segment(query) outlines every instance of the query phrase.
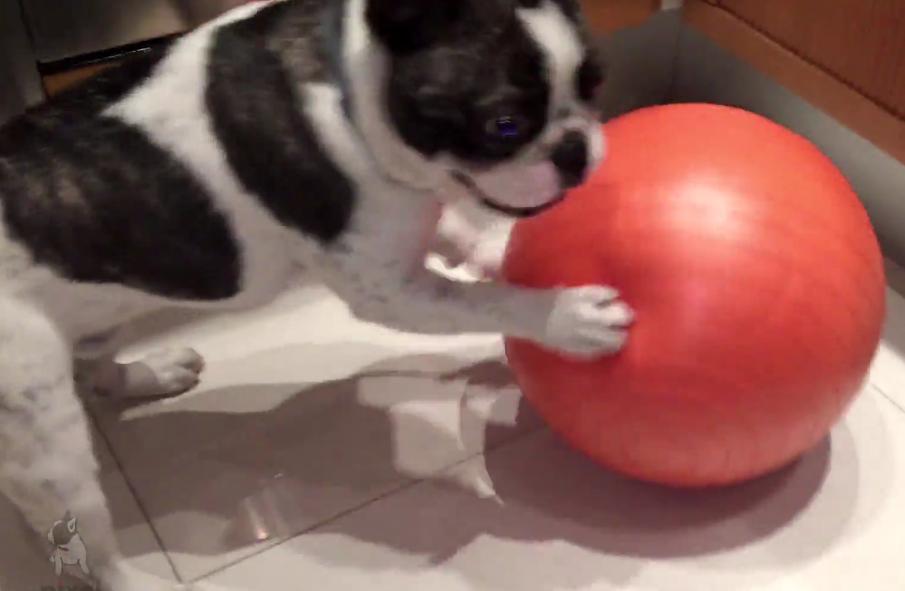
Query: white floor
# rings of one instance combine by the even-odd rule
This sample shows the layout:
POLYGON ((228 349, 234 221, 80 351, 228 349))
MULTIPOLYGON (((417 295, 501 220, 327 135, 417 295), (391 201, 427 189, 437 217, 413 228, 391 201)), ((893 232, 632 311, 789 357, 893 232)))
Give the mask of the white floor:
MULTIPOLYGON (((295 292, 271 308, 247 316, 199 320, 160 333, 136 351, 168 345, 195 345, 209 360, 201 388, 185 397, 127 409, 96 406, 97 444, 123 550, 138 568, 184 582, 204 579, 248 591, 284 589, 338 590, 635 591, 802 591, 905 591, 905 299, 890 287, 888 327, 868 387, 829 441, 786 472, 745 486, 718 492, 680 493, 626 481, 595 466, 557 442, 522 402, 502 364, 498 338, 420 339, 353 322, 339 302, 317 287, 295 292)), ((28 536, 12 509, 0 501, 0 586, 5 591, 40 591, 56 584, 41 541, 28 536)), ((905 274, 891 267, 890 284, 905 294, 905 274)))

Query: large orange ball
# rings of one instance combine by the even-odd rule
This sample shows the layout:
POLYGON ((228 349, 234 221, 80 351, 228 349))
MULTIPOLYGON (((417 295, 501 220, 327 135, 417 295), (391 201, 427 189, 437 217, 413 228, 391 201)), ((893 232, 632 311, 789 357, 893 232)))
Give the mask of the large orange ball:
POLYGON ((641 110, 607 124, 609 158, 587 183, 550 211, 516 224, 505 260, 504 276, 513 283, 535 287, 601 284, 615 286, 638 314, 626 349, 617 356, 590 362, 571 360, 527 342, 509 339, 506 352, 524 393, 555 431, 601 464, 637 478, 677 486, 702 486, 734 483, 778 469, 822 441, 859 391, 878 344, 884 315, 884 274, 880 250, 864 208, 839 170, 808 141, 763 118, 744 111, 711 105, 677 105, 641 110))

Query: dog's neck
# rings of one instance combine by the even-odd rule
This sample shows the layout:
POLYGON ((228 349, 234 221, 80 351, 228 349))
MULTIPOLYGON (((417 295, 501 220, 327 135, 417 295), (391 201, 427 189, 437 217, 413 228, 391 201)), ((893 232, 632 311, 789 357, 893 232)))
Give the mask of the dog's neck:
POLYGON ((388 177, 411 188, 441 195, 451 183, 445 166, 440 163, 431 161, 405 144, 394 130, 386 104, 385 92, 390 65, 390 59, 386 50, 375 40, 368 27, 365 16, 366 0, 347 0, 343 3, 345 12, 342 42, 343 52, 341 66, 345 69, 353 121, 376 162, 388 177))

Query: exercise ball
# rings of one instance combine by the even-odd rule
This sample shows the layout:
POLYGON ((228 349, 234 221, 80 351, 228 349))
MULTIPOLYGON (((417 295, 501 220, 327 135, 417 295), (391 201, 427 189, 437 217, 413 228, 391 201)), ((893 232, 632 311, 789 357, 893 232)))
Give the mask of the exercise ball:
POLYGON ((822 441, 861 389, 880 339, 885 303, 884 268, 878 242, 859 199, 838 169, 810 142, 767 119, 742 110, 714 105, 686 104, 643 109, 614 120, 605 126, 609 157, 586 183, 549 211, 516 223, 504 258, 503 275, 511 283, 533 287, 607 285, 615 287, 637 314, 624 351, 593 361, 576 360, 522 340, 506 339, 506 353, 524 395, 555 432, 599 463, 631 477, 682 488, 734 484, 783 468, 822 441))

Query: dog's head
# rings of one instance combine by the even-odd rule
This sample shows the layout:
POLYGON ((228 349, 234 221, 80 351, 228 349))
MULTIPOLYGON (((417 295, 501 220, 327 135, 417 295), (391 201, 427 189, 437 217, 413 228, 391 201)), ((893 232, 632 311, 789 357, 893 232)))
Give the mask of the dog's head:
POLYGON ((530 215, 556 202, 565 191, 581 183, 603 158, 604 140, 593 104, 597 88, 604 79, 600 62, 591 46, 577 0, 362 0, 367 31, 383 56, 358 64, 370 68, 369 74, 358 73, 359 88, 370 83, 375 110, 359 109, 365 139, 388 172, 399 179, 450 179, 492 208, 513 215, 530 215))

